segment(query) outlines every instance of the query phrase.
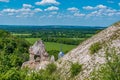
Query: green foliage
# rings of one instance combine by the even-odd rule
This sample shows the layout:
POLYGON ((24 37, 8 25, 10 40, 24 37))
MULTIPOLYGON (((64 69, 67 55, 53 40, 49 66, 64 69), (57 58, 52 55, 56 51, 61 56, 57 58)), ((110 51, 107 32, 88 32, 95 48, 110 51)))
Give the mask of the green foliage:
POLYGON ((13 33, 13 35, 18 37, 25 38, 86 38, 91 37, 94 33, 95 35, 95 31, 98 30, 102 30, 100 28, 92 27, 86 27, 82 28, 84 27, 74 28, 75 27, 71 28, 61 28, 63 27, 59 28, 51 28, 50 27, 48 28, 43 27, 45 28, 42 27, 42 29, 40 26, 36 27, 38 26, 34 27, 29 27, 25 26, 27 27, 21 27, 23 26, 19 27, 15 26, 14 29, 10 28, 11 29, 7 28, 7 30, 13 33))
MULTIPOLYGON (((57 55, 60 52, 58 52, 60 48, 61 43, 65 43, 66 44, 62 44, 63 52, 67 52, 77 46, 75 45, 64 45, 67 44, 72 44, 70 43, 77 44, 79 40, 75 40, 73 39, 80 38, 85 39, 92 36, 95 33, 96 29, 92 30, 94 29, 89 30, 91 29, 72 29, 44 29, 46 30, 40 29, 35 29, 31 28, 19 27, 19 28, 15 26, 16 27, 10 27, 12 28, 7 27, 7 30, 13 33, 18 33, 18 35, 15 34, 13 37, 9 32, 1 30, 0 31, 0 80, 60 80, 59 76, 56 74, 55 73, 57 66, 54 64, 49 64, 46 70, 42 70, 39 72, 31 72, 31 71, 27 69, 21 70, 21 67, 22 63, 28 60, 28 49, 30 45, 24 38, 28 38, 32 44, 37 40, 40 38, 45 38, 46 40, 49 36, 49 41, 54 38, 60 38, 55 41, 60 43, 56 43, 52 42, 45 42, 46 47, 48 52, 50 52, 50 54, 55 56, 55 59, 57 59, 57 55), (58 53, 56 54, 53 53, 58 53), (29 39, 30 38, 32 39, 29 39), (35 38, 37 39, 34 39, 35 38)), ((77 66, 76 68, 74 68, 77 70, 72 72, 76 72, 75 75, 78 74, 79 69, 77 66)))
POLYGON ((0 31, 0 79, 5 80, 19 80, 19 70, 21 67, 22 63, 26 61, 27 59, 28 61, 28 56, 27 52, 28 54, 28 49, 30 45, 28 42, 23 39, 18 38, 14 37, 11 35, 9 34, 11 33, 1 30, 0 31))
POLYGON ((19 80, 20 76, 19 78, 19 72, 15 69, 17 68, 12 68, 9 70, 3 75, 1 77, 2 80, 19 80))
POLYGON ((54 63, 51 63, 47 65, 46 71, 50 74, 56 71, 57 67, 54 63))
POLYGON ((45 71, 43 70, 39 72, 33 72, 29 74, 31 75, 27 75, 24 79, 25 80, 60 80, 59 76, 56 74, 57 75, 51 74, 49 74, 45 71))
POLYGON ((0 38, 9 37, 10 35, 10 33, 6 31, 2 30, 0 30, 0 38))
POLYGON ((98 80, 96 79, 101 80, 120 80, 120 56, 118 53, 117 55, 114 49, 111 49, 111 52, 108 52, 107 50, 106 55, 106 64, 100 66, 100 69, 98 70, 93 71, 92 75, 91 76, 91 80, 98 80))
POLYGON ((49 55, 53 55, 55 58, 55 62, 58 58, 58 55, 60 51, 56 50, 52 50, 48 51, 49 55))
POLYGON ((39 38, 25 38, 25 41, 26 39, 29 43, 33 44, 37 41, 41 39, 39 38))
POLYGON ((90 50, 90 54, 93 54, 98 52, 102 47, 101 43, 99 42, 95 42, 97 43, 92 44, 89 49, 90 50))
POLYGON ((65 44, 72 45, 77 45, 81 43, 81 42, 85 40, 83 39, 84 40, 78 39, 66 38, 52 38, 46 37, 48 38, 43 38, 41 39, 45 42, 53 42, 65 44))
POLYGON ((72 64, 70 69, 71 73, 72 78, 73 77, 79 74, 82 70, 82 65, 78 63, 73 63, 75 64, 72 64))
POLYGON ((62 44, 62 51, 66 53, 67 52, 76 47, 75 45, 70 45, 57 43, 51 42, 45 42, 46 50, 48 51, 55 50, 60 51, 60 47, 62 44))

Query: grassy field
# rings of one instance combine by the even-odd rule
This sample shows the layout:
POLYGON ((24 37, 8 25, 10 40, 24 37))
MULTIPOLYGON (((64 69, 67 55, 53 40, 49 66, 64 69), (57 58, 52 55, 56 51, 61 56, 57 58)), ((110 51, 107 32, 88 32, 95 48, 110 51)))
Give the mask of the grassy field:
POLYGON ((47 51, 54 50, 60 50, 61 45, 62 47, 63 52, 67 52, 71 50, 77 46, 73 45, 69 45, 57 43, 51 42, 45 42, 46 49, 47 51))
MULTIPOLYGON (((54 50, 60 50, 60 46, 62 46, 63 53, 64 52, 66 52, 71 50, 77 46, 73 45, 70 45, 57 43, 51 42, 45 42, 45 46, 47 51, 54 50)), ((36 43, 34 42, 41 39, 39 38, 24 38, 32 44, 36 43)))
POLYGON ((28 36, 32 34, 24 34, 12 33, 12 35, 17 36, 28 36))
POLYGON ((26 40, 32 44, 33 44, 38 40, 40 40, 40 38, 25 38, 25 40, 26 40))

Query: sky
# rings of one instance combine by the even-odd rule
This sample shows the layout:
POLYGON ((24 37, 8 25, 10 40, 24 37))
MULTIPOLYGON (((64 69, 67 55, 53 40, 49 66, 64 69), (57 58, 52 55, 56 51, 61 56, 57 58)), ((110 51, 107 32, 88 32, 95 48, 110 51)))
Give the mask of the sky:
POLYGON ((106 27, 110 25, 115 22, 120 20, 120 0, 0 0, 0 25, 69 25, 86 26, 102 26, 106 27))

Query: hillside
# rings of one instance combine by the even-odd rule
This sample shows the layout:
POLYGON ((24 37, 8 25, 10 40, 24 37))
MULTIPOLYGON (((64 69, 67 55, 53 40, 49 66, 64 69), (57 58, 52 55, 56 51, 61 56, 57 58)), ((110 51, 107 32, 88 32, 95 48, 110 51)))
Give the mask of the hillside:
POLYGON ((120 22, 117 22, 106 29, 97 34, 83 42, 77 47, 69 52, 64 56, 56 61, 55 60, 54 56, 49 56, 45 50, 45 48, 44 44, 41 40, 37 41, 36 41, 34 45, 30 47, 30 45, 25 39, 21 39, 13 36, 8 32, 1 30, 0 31, 0 76, 0 80, 98 80, 120 80, 120 22))
MULTIPOLYGON (((116 51, 117 56, 118 54, 118 61, 120 58, 120 29, 120 22, 117 22, 106 29, 95 35, 91 38, 85 41, 76 48, 71 51, 62 58, 61 59, 57 61, 57 64, 59 68, 58 69, 60 76, 68 80, 69 79, 71 79, 70 74, 71 70, 70 69, 72 64, 76 63, 77 62, 82 65, 82 69, 80 73, 74 77, 71 78, 74 80, 86 80, 91 79, 89 78, 93 76, 90 76, 91 74, 94 70, 98 70, 102 64, 103 64, 107 63, 106 54, 108 53, 112 54, 112 53, 116 54, 114 52, 116 51), (92 49, 93 51, 92 53, 91 51, 91 47, 96 44, 99 44, 96 47, 97 50, 92 49)), ((109 56, 109 57, 111 61, 113 57, 111 56, 109 56)), ((118 65, 120 68, 120 63, 118 65)), ((119 72, 118 69, 117 71, 119 72)), ((113 80, 112 78, 111 80, 113 80)), ((116 80, 118 80, 117 78, 116 80)))
POLYGON ((23 39, 17 38, 12 36, 9 32, 1 30, 0 31, 0 80, 18 80, 18 77, 16 77, 20 75, 17 74, 18 72, 21 68, 21 66, 24 61, 28 60, 28 49, 30 45, 28 42, 23 39))

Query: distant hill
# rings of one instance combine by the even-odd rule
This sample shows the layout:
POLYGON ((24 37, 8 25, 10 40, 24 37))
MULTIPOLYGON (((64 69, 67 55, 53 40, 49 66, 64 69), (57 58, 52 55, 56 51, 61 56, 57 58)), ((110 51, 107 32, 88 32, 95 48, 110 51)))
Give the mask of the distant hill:
MULTIPOLYGON (((76 48, 72 50, 62 58, 59 60, 57 62, 58 68, 59 66, 57 73, 59 73, 61 77, 67 80, 91 80, 90 78, 92 77, 96 77, 92 80, 96 80, 96 79, 101 80, 116 80, 120 79, 120 46, 120 22, 117 22, 106 29, 95 35, 91 38, 85 41, 76 48), (82 66, 82 70, 74 77, 70 77, 71 75, 71 68, 72 64, 76 64, 75 63, 81 64, 82 66), (95 72, 93 71, 98 71, 99 69, 103 69, 105 70, 100 70, 103 72, 98 72, 95 76, 95 72), (104 64, 105 64, 109 67, 104 66, 103 68, 100 67, 104 64), (115 57, 111 55, 116 55, 114 54, 118 55, 115 57), (106 71, 106 72, 104 75, 103 73, 106 71), (94 75, 90 75, 93 73, 94 73, 94 75), (102 76, 98 74, 103 74, 102 76)), ((78 71, 77 69, 76 72, 78 71)), ((74 71, 75 73, 75 70, 74 71)))
POLYGON ((10 30, 11 29, 51 29, 49 28, 55 29, 59 29, 63 28, 70 29, 76 28, 83 29, 94 28, 103 29, 107 27, 94 26, 66 26, 60 25, 62 26, 58 25, 54 25, 48 26, 50 25, 46 26, 33 26, 27 25, 29 26, 25 26, 21 25, 23 26, 19 25, 0 25, 0 29, 10 30))

